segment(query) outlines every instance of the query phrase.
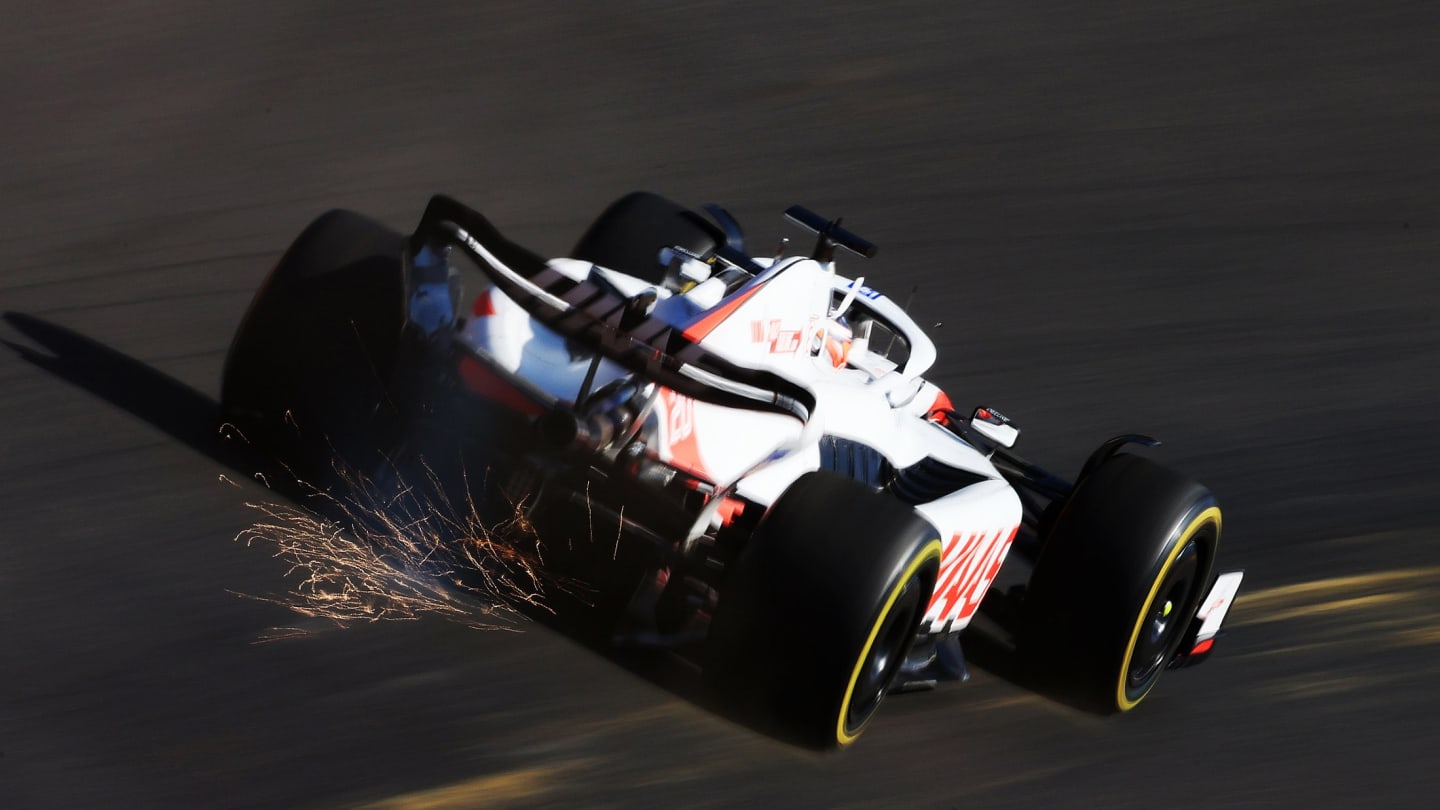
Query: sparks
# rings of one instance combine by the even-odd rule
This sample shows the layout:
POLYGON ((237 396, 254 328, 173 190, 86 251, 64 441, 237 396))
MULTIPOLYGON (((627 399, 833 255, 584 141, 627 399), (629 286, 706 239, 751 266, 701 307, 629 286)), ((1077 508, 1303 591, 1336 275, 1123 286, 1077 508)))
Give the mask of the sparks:
MULTIPOLYGON (((331 620, 337 623, 416 620, 429 614, 478 629, 515 629, 523 607, 544 609, 545 579, 538 535, 525 514, 524 499, 510 499, 511 516, 498 522, 484 522, 466 479, 464 502, 455 502, 429 464, 421 464, 420 482, 406 482, 391 468, 384 483, 336 467, 341 485, 332 491, 301 484, 319 503, 318 509, 271 501, 246 503, 262 517, 235 537, 235 541, 270 546, 275 556, 289 563, 287 576, 296 580, 289 593, 277 597, 243 596, 287 607, 304 616, 331 620)), ((294 638, 295 628, 278 628, 269 639, 294 638)))

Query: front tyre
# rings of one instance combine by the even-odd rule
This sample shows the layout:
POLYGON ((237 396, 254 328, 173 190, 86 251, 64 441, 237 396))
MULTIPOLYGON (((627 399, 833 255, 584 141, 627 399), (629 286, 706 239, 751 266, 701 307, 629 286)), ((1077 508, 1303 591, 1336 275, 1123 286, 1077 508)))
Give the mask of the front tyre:
POLYGON ((932 593, 940 563, 941 544, 933 527, 906 505, 853 480, 818 471, 799 478, 770 509, 724 582, 707 641, 705 678, 731 709, 768 731, 810 747, 826 749, 849 745, 862 733, 891 686, 911 646, 932 593))
POLYGON ((1176 654, 1210 580, 1221 529, 1221 513, 1212 493, 1198 482, 1138 456, 1123 454, 1110 458, 1081 480, 1063 505, 1046 537, 1025 595, 1018 648, 1027 675, 1045 691, 1102 714, 1129 711, 1145 699, 1176 654))

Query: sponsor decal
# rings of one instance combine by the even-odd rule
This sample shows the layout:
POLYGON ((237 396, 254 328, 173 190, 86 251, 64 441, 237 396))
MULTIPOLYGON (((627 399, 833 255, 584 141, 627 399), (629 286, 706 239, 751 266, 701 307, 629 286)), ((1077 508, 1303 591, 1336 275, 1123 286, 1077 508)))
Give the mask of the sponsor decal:
POLYGON ((948 618, 958 621, 968 619, 978 608, 990 584, 998 573, 1006 552, 1018 531, 1018 526, 1009 529, 974 533, 963 536, 957 532, 945 545, 935 591, 925 615, 936 621, 948 618))
POLYGON ((802 331, 797 329, 783 329, 781 319, 772 319, 767 322, 758 320, 752 320, 750 325, 751 337, 752 342, 758 344, 768 344, 768 351, 773 354, 791 354, 799 350, 802 342, 802 331))
POLYGON ((992 408, 980 407, 974 413, 974 418, 996 425, 1006 425, 1010 424, 1011 420, 999 411, 992 408))

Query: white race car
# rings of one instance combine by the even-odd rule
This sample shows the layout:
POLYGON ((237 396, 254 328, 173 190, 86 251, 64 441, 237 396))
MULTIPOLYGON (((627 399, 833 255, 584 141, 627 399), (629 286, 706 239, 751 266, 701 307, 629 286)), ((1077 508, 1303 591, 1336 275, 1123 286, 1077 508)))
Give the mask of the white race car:
POLYGON ((936 347, 900 305, 864 282, 836 274, 836 249, 871 257, 876 248, 839 225, 796 206, 784 213, 817 239, 809 255, 752 256, 730 214, 708 205, 709 219, 653 194, 635 192, 607 208, 568 257, 546 260, 506 240, 482 215, 446 197, 435 197, 408 238, 349 211, 324 214, 298 238, 257 295, 230 348, 221 397, 228 417, 311 469, 325 469, 334 455, 362 469, 383 455, 461 459, 457 470, 489 469, 538 526, 552 552, 603 536, 602 562, 618 570, 595 575, 616 607, 605 616, 611 642, 683 650, 730 708, 779 735, 825 749, 856 740, 888 692, 966 678, 959 638, 986 599, 1006 600, 1019 670, 1029 684, 1103 713, 1131 710, 1148 695, 1164 670, 1204 660, 1238 591, 1241 573, 1213 574, 1222 515, 1208 488, 1121 448, 1158 442, 1133 434, 1103 442, 1071 483, 1013 455, 1017 427, 992 407, 957 414, 945 393, 922 376, 935 361, 936 347), (1012 549, 1033 569, 1026 584, 1003 593, 992 586, 1012 549))

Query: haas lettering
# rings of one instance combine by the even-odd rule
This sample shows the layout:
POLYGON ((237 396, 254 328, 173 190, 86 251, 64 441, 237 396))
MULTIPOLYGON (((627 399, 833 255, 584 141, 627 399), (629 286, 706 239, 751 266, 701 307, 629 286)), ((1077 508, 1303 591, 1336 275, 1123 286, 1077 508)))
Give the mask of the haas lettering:
POLYGON ((962 622, 974 613, 990 584, 998 573, 1006 553, 1018 530, 1017 526, 1006 530, 974 533, 964 536, 956 534, 946 543, 936 587, 927 614, 933 621, 953 620, 962 622))

